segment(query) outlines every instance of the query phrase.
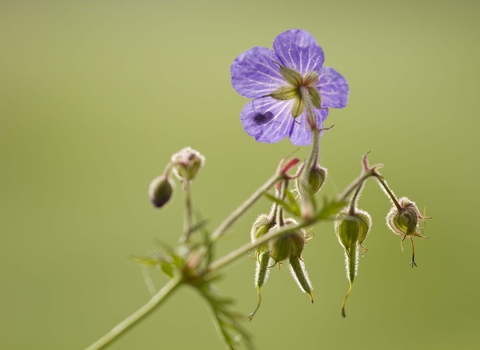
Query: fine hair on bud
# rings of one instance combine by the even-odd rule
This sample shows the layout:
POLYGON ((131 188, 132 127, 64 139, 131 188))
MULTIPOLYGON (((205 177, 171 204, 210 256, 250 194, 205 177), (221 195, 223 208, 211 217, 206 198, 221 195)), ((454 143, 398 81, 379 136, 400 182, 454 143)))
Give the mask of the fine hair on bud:
POLYGON ((175 186, 174 187, 174 182, 170 180, 168 176, 162 175, 156 178, 150 183, 149 190, 149 195, 151 202, 156 208, 160 208, 164 206, 170 199, 174 190, 175 186))
POLYGON ((205 157, 197 151, 189 147, 186 147, 176 153, 171 157, 171 161, 173 172, 180 181, 185 182, 183 181, 189 182, 193 180, 200 169, 204 166, 205 162, 205 157))
POLYGON ((304 162, 299 167, 299 171, 304 171, 308 172, 307 183, 302 183, 302 176, 297 176, 295 183, 298 193, 303 196, 311 195, 318 193, 323 186, 326 180, 328 173, 327 169, 320 166, 316 163, 313 167, 304 169, 304 162))
MULTIPOLYGON (((270 231, 274 227, 275 223, 274 219, 270 218, 268 214, 260 214, 254 222, 252 226, 250 234, 251 238, 251 242, 254 243, 258 239, 270 231)), ((268 248, 268 243, 266 243, 254 249, 258 253, 264 252, 268 248)))

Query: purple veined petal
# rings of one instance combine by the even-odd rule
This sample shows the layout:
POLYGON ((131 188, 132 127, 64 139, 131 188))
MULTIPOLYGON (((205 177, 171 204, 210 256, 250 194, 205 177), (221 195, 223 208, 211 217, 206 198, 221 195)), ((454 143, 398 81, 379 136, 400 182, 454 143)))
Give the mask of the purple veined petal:
POLYGON ((275 39, 273 45, 273 49, 283 65, 289 68, 294 69, 302 74, 312 71, 318 71, 324 62, 324 54, 322 48, 317 43, 314 37, 309 33, 303 30, 296 29, 292 29, 278 35, 275 39))
POLYGON ((322 104, 321 102, 322 107, 342 108, 346 106, 348 101, 349 93, 349 87, 347 82, 343 76, 334 69, 330 67, 322 67, 319 73, 319 80, 317 85, 321 98, 322 104))
POLYGON ((276 100, 270 97, 265 97, 251 101, 245 105, 241 112, 240 118, 243 125, 244 129, 249 135, 254 137, 257 142, 263 142, 274 143, 279 141, 288 136, 294 119, 291 114, 293 100, 276 100))
MULTIPOLYGON (((312 136, 310 128, 307 122, 306 117, 307 113, 305 112, 296 119, 291 128, 290 133, 290 140, 294 146, 303 146, 311 144, 312 140, 312 136)), ((323 122, 326 118, 328 114, 328 108, 323 108, 321 109, 315 109, 314 112, 317 118, 317 127, 320 128, 323 126, 323 122)))
POLYGON ((264 47, 255 47, 241 54, 235 59, 230 68, 232 85, 236 92, 245 97, 252 98, 258 98, 269 94, 273 91, 281 86, 288 84, 280 73, 278 65, 274 63, 279 60, 273 51, 264 47))

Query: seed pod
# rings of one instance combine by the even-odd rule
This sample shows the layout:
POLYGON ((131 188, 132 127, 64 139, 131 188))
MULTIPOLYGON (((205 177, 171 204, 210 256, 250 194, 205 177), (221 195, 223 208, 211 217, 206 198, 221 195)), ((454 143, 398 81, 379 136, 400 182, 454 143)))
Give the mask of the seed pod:
POLYGON ((371 226, 371 219, 369 214, 364 211, 356 209, 354 213, 350 213, 348 208, 337 215, 335 222, 335 229, 338 240, 344 249, 345 259, 346 274, 350 284, 349 289, 344 299, 342 306, 342 316, 346 317, 345 309, 346 301, 352 289, 354 280, 358 272, 359 246, 366 250, 362 245, 368 234, 371 226))
POLYGON ((154 179, 151 183, 149 187, 149 196, 152 203, 156 208, 160 208, 164 206, 170 199, 174 190, 174 184, 166 175, 161 175, 154 179))
POLYGON ((393 206, 387 215, 386 219, 387 225, 394 233, 402 237, 401 243, 407 237, 410 239, 412 247, 412 259, 410 264, 412 267, 417 266, 414 260, 414 247, 413 236, 419 237, 424 239, 429 237, 421 235, 421 230, 418 224, 419 220, 429 219, 422 216, 415 203, 404 197, 403 197, 398 200, 398 204, 400 205, 400 209, 395 206, 393 206))
POLYGON ((301 290, 309 295, 312 303, 314 302, 313 297, 312 291, 313 289, 306 270, 304 262, 298 257, 294 256, 290 256, 289 261, 290 265, 289 265, 292 276, 301 290))
MULTIPOLYGON (((312 195, 319 192, 325 182, 328 173, 327 169, 319 166, 320 165, 315 164, 313 168, 304 169, 303 171, 308 171, 308 184, 301 185, 300 177, 297 177, 295 182, 297 190, 301 195, 306 196, 307 194, 303 192, 308 190, 308 194, 312 195)), ((304 163, 298 167, 301 169, 304 163)))
POLYGON ((271 258, 276 262, 280 262, 292 256, 296 257, 300 257, 306 242, 305 234, 300 230, 280 236, 269 241, 269 249, 271 258))
POLYGON ((268 269, 270 259, 269 252, 265 251, 259 254, 256 262, 255 285, 257 289, 258 297, 258 302, 256 307, 254 311, 248 316, 248 320, 252 320, 255 314, 259 308, 261 303, 261 287, 265 284, 267 279, 269 275, 269 267, 268 269))

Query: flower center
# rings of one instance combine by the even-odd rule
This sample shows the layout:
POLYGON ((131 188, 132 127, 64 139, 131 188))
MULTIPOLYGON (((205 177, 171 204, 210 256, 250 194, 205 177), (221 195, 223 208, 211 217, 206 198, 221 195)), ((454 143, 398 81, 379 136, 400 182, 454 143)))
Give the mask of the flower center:
POLYGON ((319 77, 317 73, 313 71, 312 72, 308 72, 303 76, 295 70, 283 66, 277 63, 280 68, 280 74, 284 77, 288 84, 280 87, 273 91, 269 96, 277 100, 289 100, 294 99, 292 110, 292 117, 296 118, 304 112, 305 108, 310 109, 315 108, 319 109, 321 106, 321 99, 318 91, 315 85, 318 83, 319 77))

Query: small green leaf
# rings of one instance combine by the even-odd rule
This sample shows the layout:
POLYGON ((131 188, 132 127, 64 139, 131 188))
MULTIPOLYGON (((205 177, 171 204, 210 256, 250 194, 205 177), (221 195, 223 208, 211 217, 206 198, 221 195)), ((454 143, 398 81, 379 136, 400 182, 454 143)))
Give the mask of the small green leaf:
POLYGON ((174 276, 173 270, 174 271, 172 264, 170 264, 166 262, 162 262, 160 265, 161 271, 165 273, 168 277, 173 278, 174 276))
POLYGON ((294 195, 292 191, 288 190, 285 193, 289 203, 292 210, 292 214, 299 216, 301 216, 301 212, 299 204, 298 204, 296 196, 294 195))
POLYGON ((330 200, 325 199, 324 204, 320 211, 316 214, 316 220, 320 221, 323 220, 330 219, 337 214, 346 206, 347 202, 345 201, 340 201, 336 199, 330 200))
POLYGON ((264 192, 264 196, 271 200, 271 201, 276 203, 293 215, 300 216, 299 210, 298 208, 298 204, 292 206, 290 204, 283 200, 278 198, 271 194, 267 192, 264 192))

